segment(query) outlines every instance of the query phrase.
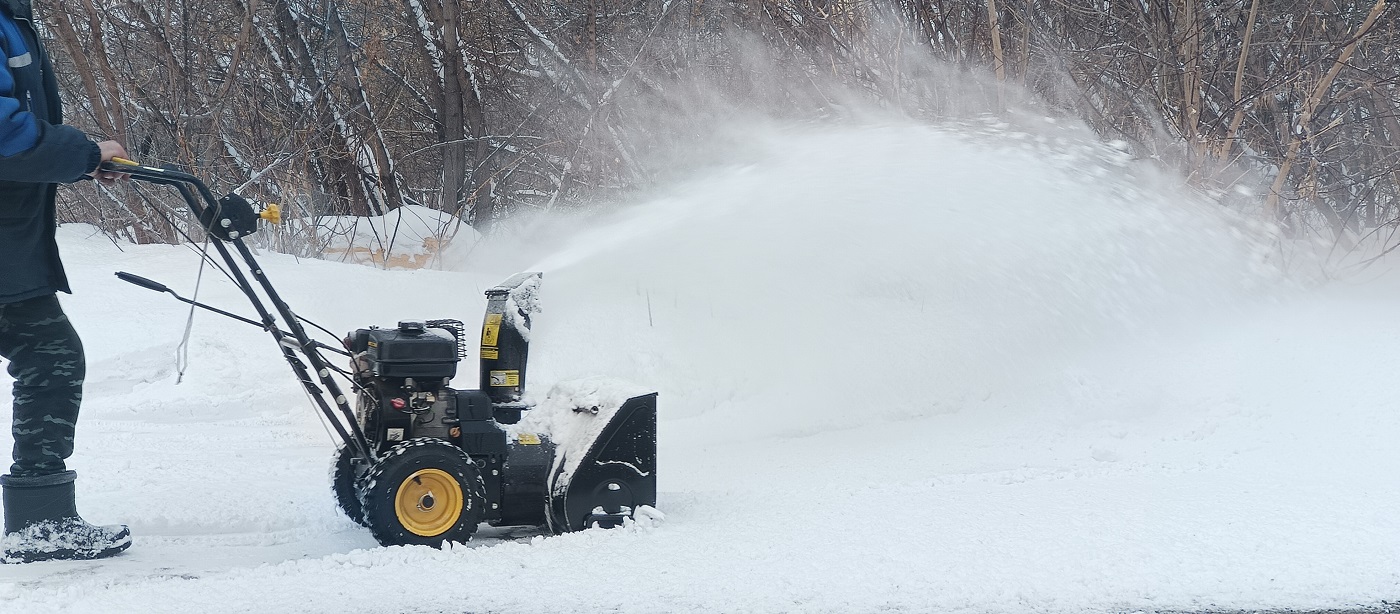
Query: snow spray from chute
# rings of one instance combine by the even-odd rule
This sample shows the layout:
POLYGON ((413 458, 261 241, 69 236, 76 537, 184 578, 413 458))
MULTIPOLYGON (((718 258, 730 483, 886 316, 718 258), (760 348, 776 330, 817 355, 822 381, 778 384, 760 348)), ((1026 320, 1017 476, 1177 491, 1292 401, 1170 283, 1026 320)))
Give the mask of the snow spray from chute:
POLYGON ((603 370, 666 392, 669 418, 695 418, 718 429, 745 430, 756 436, 810 434, 856 421, 895 420, 958 410, 1028 382, 1089 344, 1137 342, 1194 314, 1229 308, 1272 279, 1260 245, 1250 239, 1241 222, 1170 180, 1133 164, 1129 155, 1081 130, 1044 119, 1029 130, 992 122, 945 129, 907 124, 751 131, 760 154, 743 166, 712 171, 579 233, 531 268, 550 272, 536 373, 543 384, 603 370))

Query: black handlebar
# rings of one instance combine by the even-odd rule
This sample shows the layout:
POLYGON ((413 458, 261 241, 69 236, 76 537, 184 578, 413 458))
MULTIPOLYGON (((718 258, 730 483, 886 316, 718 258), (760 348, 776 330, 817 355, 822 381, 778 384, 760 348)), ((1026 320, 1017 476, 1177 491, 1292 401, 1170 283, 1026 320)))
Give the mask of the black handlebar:
POLYGON ((158 292, 164 293, 172 291, 166 286, 158 282, 126 272, 116 272, 116 276, 120 279, 129 283, 158 292))
MULTIPOLYGON (((213 194, 203 181, 191 174, 171 167, 161 168, 144 165, 126 159, 116 158, 99 164, 99 171, 129 175, 132 179, 173 187, 178 191, 202 227, 220 241, 230 242, 256 232, 258 220, 262 217, 247 200, 232 193, 220 200, 213 194)), ((275 222, 279 215, 274 209, 269 218, 275 222)))
POLYGON ((128 160, 118 159, 103 162, 98 166, 100 171, 119 173, 129 175, 136 178, 164 184, 187 183, 202 184, 197 177, 173 168, 161 168, 144 165, 128 160))
POLYGON ((99 170, 127 175, 134 179, 176 188, 203 228, 218 239, 213 245, 228 266, 227 272, 257 311, 261 321, 245 318, 180 296, 160 283, 124 272, 116 273, 120 279, 151 290, 169 293, 179 300, 261 328, 271 333, 296 376, 343 442, 354 448, 359 458, 375 459, 374 452, 339 386, 332 378, 331 368, 317 349, 323 349, 350 356, 348 352, 318 342, 307 335, 300 320, 280 298, 242 238, 256 230, 259 218, 275 221, 278 211, 270 207, 262 214, 253 211, 250 203, 233 193, 219 200, 199 178, 179 170, 146 166, 126 159, 116 159, 99 164, 99 170), (282 330, 231 252, 229 246, 239 254, 248 273, 256 280, 276 312, 287 324, 289 331, 282 330), (303 363, 295 354, 298 350, 308 361, 303 363), (317 378, 324 386, 324 390, 313 383, 317 378))

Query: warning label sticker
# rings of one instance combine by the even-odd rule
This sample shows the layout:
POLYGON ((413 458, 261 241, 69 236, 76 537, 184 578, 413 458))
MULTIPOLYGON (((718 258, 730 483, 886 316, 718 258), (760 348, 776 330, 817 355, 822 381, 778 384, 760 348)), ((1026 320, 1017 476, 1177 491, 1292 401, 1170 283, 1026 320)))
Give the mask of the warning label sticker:
POLYGON ((494 347, 498 345, 499 334, 502 318, 502 314, 488 314, 482 329, 482 336, 481 345, 484 347, 494 347))
POLYGON ((540 437, 536 434, 530 433, 520 433, 516 435, 516 440, 519 445, 540 445, 541 443, 540 437))
POLYGON ((499 352, 497 348, 489 347, 482 347, 480 351, 480 358, 485 359, 499 359, 499 352))
POLYGON ((489 376, 490 386, 495 387, 515 387, 519 386, 520 380, 520 375, 518 370, 504 370, 500 371, 490 371, 489 376))

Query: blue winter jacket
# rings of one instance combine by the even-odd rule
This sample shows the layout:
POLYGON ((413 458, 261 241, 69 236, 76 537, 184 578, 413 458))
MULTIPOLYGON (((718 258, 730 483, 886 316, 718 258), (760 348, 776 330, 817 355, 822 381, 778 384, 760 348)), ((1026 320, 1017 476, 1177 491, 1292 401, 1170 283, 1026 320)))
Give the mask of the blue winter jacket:
POLYGON ((0 303, 10 303, 70 289, 60 260, 56 240, 56 184, 78 181, 98 166, 102 157, 99 147, 81 131, 61 124, 61 104, 52 66, 35 32, 29 0, 0 0, 0 49, 6 64, 0 68, 0 303))

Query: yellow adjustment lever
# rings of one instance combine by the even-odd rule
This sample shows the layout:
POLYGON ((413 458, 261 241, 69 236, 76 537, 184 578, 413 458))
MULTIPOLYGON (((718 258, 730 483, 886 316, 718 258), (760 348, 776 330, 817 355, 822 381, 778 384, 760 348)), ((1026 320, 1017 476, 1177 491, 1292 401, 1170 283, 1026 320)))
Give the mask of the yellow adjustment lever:
POLYGON ((110 160, 117 164, 131 166, 140 166, 140 163, 124 158, 118 157, 114 157, 110 160))
POLYGON ((279 205, 270 202, 259 215, 260 218, 274 224, 280 224, 282 219, 279 205))

